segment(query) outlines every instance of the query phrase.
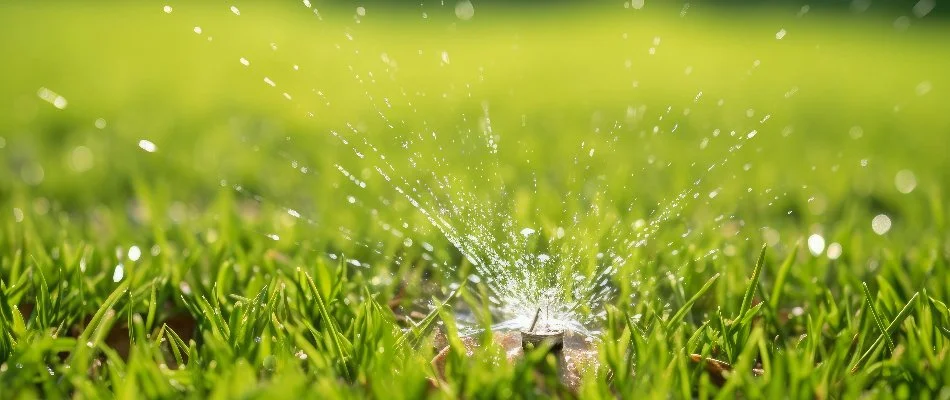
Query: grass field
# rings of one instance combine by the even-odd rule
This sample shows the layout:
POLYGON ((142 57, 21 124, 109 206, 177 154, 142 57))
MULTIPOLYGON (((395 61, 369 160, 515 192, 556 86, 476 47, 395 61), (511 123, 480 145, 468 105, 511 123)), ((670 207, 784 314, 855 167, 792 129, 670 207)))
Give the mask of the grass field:
POLYGON ((305 394, 339 397, 419 398, 588 397, 950 398, 950 200, 949 25, 940 18, 873 10, 858 14, 820 7, 718 8, 703 4, 665 8, 476 5, 471 21, 457 19, 453 6, 426 5, 399 8, 318 6, 319 16, 296 1, 209 5, 165 3, 43 3, 12 1, 0 5, 0 213, 0 398, 297 397, 305 394), (497 248, 513 244, 506 230, 530 227, 538 231, 525 254, 544 251, 584 264, 546 266, 559 283, 601 268, 617 252, 626 256, 610 279, 607 302, 581 311, 598 341, 599 362, 576 392, 558 383, 553 360, 539 351, 510 364, 484 330, 481 350, 466 358, 452 335, 458 328, 486 326, 513 317, 486 303, 490 284, 444 234, 374 169, 383 162, 375 154, 385 154, 404 190, 425 192, 447 177, 454 187, 409 197, 452 202, 451 226, 497 248), (447 332, 452 347, 443 380, 432 365, 436 331, 447 332), (617 248, 653 220, 658 228, 640 248, 617 248), (713 371, 690 355, 726 361, 732 371, 713 371))

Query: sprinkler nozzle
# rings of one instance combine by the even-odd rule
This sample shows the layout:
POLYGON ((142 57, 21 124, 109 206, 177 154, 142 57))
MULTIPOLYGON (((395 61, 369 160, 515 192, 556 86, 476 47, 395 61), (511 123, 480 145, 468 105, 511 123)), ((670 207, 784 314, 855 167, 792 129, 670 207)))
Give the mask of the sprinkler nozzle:
POLYGON ((538 322, 541 311, 541 310, 540 306, 537 310, 532 322, 528 330, 528 332, 532 332, 535 330, 537 322, 538 322))
POLYGON ((534 332, 521 331, 522 347, 526 352, 543 345, 549 345, 549 351, 555 353, 560 351, 563 347, 564 331, 560 330, 554 330, 556 331, 534 332))

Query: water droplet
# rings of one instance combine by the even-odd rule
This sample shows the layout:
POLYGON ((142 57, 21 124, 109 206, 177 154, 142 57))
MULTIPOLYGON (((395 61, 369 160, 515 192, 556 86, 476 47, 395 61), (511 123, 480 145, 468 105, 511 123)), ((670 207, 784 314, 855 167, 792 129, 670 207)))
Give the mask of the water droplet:
POLYGON ((852 11, 860 13, 865 11, 869 8, 871 4, 871 0, 852 0, 850 7, 852 11))
POLYGON ((66 108, 69 102, 62 96, 45 87, 41 87, 38 91, 37 94, 41 99, 51 104, 56 108, 61 110, 66 108))
POLYGON ((104 129, 107 125, 107 123, 105 119, 101 118, 97 118, 94 122, 94 126, 98 129, 104 129))
POLYGON ((200 26, 195 26, 193 29, 193 31, 197 34, 201 34, 203 30, 202 29, 200 26))
POLYGON ((124 268, 123 264, 119 263, 120 264, 117 264, 114 270, 112 280, 113 278, 113 282, 119 282, 123 279, 124 275, 124 268))
POLYGON ((821 235, 817 234, 812 234, 807 240, 807 245, 811 254, 815 256, 821 255, 824 250, 825 246, 825 239, 821 235))
POLYGON ((832 242, 828 247, 827 252, 828 259, 835 260, 841 256, 842 252, 842 245, 836 242, 832 242))
POLYGON ((163 7, 163 11, 167 14, 168 14, 172 13, 173 9, 170 5, 166 5, 163 7))
POLYGON ((915 93, 919 96, 921 96, 925 95, 931 91, 932 87, 932 86, 931 82, 927 81, 923 81, 918 84, 915 89, 915 93))
POLYGON ((530 228, 525 228, 520 231, 520 233, 525 237, 526 237, 530 236, 536 232, 534 229, 530 228))
POLYGON ((863 137, 864 132, 862 127, 858 126, 853 126, 849 131, 849 136, 853 139, 857 140, 863 137))
POLYGON ((144 139, 143 139, 139 141, 138 146, 143 150, 150 153, 153 153, 157 151, 157 146, 152 142, 148 140, 144 139))
POLYGON ((450 62, 449 57, 449 53, 448 55, 447 51, 442 51, 441 56, 441 62, 444 64, 449 64, 450 62))
POLYGON ((905 169, 898 172, 895 177, 895 185, 898 191, 904 194, 909 194, 916 188, 917 182, 916 178, 913 172, 905 169))
POLYGON ((24 183, 33 186, 39 185, 45 178, 45 170, 42 165, 35 163, 29 163, 23 167, 20 171, 20 176, 24 183))
POLYGON ((780 29, 775 35, 775 38, 779 40, 783 39, 786 35, 787 31, 783 28, 784 29, 780 29))
POLYGON ((232 5, 231 7, 230 5, 230 11, 236 15, 239 16, 241 15, 240 11, 237 7, 232 5))
POLYGON ((879 235, 883 235, 889 231, 892 225, 890 217, 884 214, 879 214, 872 219, 871 223, 872 229, 875 233, 879 235))
POLYGON ((276 83, 268 77, 264 77, 264 79, 263 79, 265 83, 272 87, 276 87, 276 83))
POLYGON ((475 10, 473 5, 471 1, 467 0, 463 0, 456 3, 455 12, 456 17, 462 20, 470 20, 474 16, 475 10))
POLYGON ((77 146, 70 152, 69 165, 72 170, 78 173, 85 172, 92 168, 94 161, 94 156, 91 150, 85 146, 77 146))
POLYGON ((242 56, 239 60, 240 63, 245 66, 249 66, 250 64, 249 60, 243 57, 242 56))
POLYGON ((810 10, 810 6, 808 5, 803 5, 797 14, 798 17, 801 17, 808 13, 810 10))
POLYGON ((17 223, 22 222, 24 218, 24 214, 22 210, 19 208, 13 208, 13 212, 14 218, 17 223))
POLYGON ((928 14, 934 9, 935 5, 935 0, 920 0, 913 6, 912 11, 914 15, 918 18, 922 18, 928 14))
POLYGON ((361 17, 366 15, 366 11, 365 7, 361 6, 360 6, 356 8, 356 14, 361 17))
POLYGON ((897 17, 893 23, 894 28, 899 31, 905 31, 911 26, 911 21, 909 17, 905 16, 897 17))
POLYGON ((133 245, 129 249, 127 253, 128 259, 131 261, 138 261, 142 254, 141 250, 138 246, 133 245))
POLYGON ((630 4, 633 9, 639 10, 643 8, 645 4, 645 0, 631 0, 630 4))

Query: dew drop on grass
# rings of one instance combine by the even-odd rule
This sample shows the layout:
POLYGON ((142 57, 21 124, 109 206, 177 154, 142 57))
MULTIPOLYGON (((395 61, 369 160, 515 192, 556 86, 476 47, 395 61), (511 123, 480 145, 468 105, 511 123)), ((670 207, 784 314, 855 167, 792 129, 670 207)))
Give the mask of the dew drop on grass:
POLYGON ((807 245, 811 254, 815 256, 821 255, 824 250, 825 246, 825 239, 821 235, 817 234, 812 234, 807 240, 807 245))
POLYGON ((895 185, 897 189, 900 193, 907 194, 911 193, 915 189, 917 185, 917 181, 915 176, 913 172, 905 169, 898 172, 895 177, 895 185))
POLYGON ((94 126, 98 129, 102 129, 106 128, 107 124, 106 120, 102 118, 97 118, 94 122, 94 126))
POLYGON ((193 29, 194 33, 199 34, 201 34, 203 31, 201 27, 199 26, 195 26, 193 29))
POLYGON ((235 6, 231 5, 233 6, 230 6, 230 11, 234 14, 238 16, 242 15, 241 14, 240 10, 235 6))
POLYGON ((775 38, 779 40, 783 39, 786 35, 787 31, 783 28, 784 29, 780 29, 775 35, 775 38))
POLYGON ((242 56, 239 60, 240 63, 245 66, 249 66, 250 64, 249 60, 243 57, 242 56))
POLYGON ((530 228, 525 228, 520 231, 520 232, 524 237, 528 237, 535 233, 536 232, 534 229, 530 228))
POLYGON ((879 214, 872 219, 871 223, 872 229, 875 233, 879 235, 883 235, 887 233, 891 228, 892 224, 890 217, 884 214, 879 214))
POLYGON ((163 11, 167 14, 168 14, 172 13, 173 9, 170 5, 167 5, 163 6, 163 11))
POLYGON ((112 278, 114 282, 118 283, 119 282, 123 279, 124 275, 124 268, 123 264, 119 263, 120 264, 117 264, 114 270, 112 278))

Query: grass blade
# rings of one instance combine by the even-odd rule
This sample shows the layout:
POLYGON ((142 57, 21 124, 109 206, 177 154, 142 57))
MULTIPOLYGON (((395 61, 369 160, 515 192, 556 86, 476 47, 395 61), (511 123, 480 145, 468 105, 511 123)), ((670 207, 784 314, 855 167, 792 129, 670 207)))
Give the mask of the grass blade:
POLYGON ((870 291, 866 283, 862 282, 862 287, 865 293, 866 303, 871 314, 882 335, 883 335, 889 351, 893 353, 894 345, 890 337, 881 317, 874 306, 874 302, 870 291))
POLYGON ((743 298, 739 311, 737 320, 742 321, 745 317, 746 313, 749 311, 761 274, 762 269, 764 264, 764 260, 767 248, 767 245, 763 245, 756 263, 754 269, 752 278, 743 298))
MULTIPOLYGON (((919 296, 919 291, 910 299, 882 333, 873 343, 852 368, 850 372, 853 374, 869 359, 879 344, 885 339, 890 342, 889 334, 899 326, 903 321, 909 315, 913 305, 916 303, 919 296)), ((864 289, 867 290, 866 284, 864 289)))
POLYGON ((686 314, 695 302, 710 289, 720 276, 718 272, 708 280, 666 323, 666 327, 667 333, 670 333, 678 322, 684 318, 686 314))

